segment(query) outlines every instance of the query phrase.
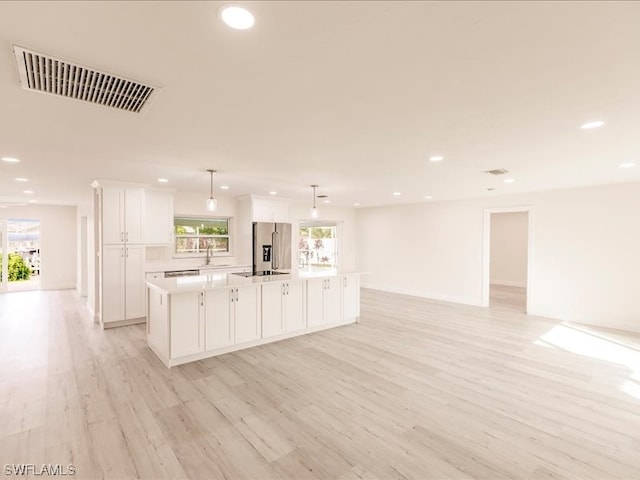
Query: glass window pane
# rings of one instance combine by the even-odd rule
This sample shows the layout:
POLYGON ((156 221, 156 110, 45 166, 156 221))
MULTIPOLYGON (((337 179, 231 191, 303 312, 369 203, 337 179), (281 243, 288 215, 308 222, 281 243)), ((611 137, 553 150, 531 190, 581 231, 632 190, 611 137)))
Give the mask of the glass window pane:
POLYGON ((229 231, 228 224, 228 219, 224 218, 190 218, 176 217, 174 220, 174 230, 177 235, 183 235, 187 234, 194 235, 228 235, 229 231))
POLYGON ((315 225, 313 226, 303 227, 299 229, 298 249, 299 251, 299 267, 302 269, 314 269, 337 268, 337 228, 332 225, 329 226, 315 225))
POLYGON ((191 254, 190 253, 200 254, 205 253, 210 244, 212 252, 229 252, 229 218, 216 218, 174 217, 174 231, 176 235, 175 253, 191 254), (190 237, 180 237, 184 235, 190 237))

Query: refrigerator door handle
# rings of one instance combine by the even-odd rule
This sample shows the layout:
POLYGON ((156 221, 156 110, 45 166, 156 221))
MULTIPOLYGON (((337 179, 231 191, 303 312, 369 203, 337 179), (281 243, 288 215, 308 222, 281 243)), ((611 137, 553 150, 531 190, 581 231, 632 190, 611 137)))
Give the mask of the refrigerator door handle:
POLYGON ((279 267, 278 257, 279 239, 278 233, 279 232, 276 231, 272 232, 272 269, 276 271, 279 267))

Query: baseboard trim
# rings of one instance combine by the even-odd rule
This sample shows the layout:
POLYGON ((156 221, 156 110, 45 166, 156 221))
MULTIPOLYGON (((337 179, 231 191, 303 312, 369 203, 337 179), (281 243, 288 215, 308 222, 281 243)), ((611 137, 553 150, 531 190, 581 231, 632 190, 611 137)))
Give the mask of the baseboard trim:
POLYGON ((519 282, 503 280, 495 280, 497 281, 491 280, 490 285, 506 286, 526 288, 527 286, 526 282, 519 282))
POLYGON ((52 290, 74 290, 77 288, 73 285, 66 284, 56 285, 42 285, 42 283, 41 282, 40 289, 41 290, 49 291, 52 290))
POLYGON ((146 323, 146 317, 138 318, 118 321, 104 322, 102 324, 103 329, 108 329, 118 327, 134 325, 146 323))
POLYGON ((336 322, 329 323, 291 332, 287 332, 279 335, 263 338, 240 344, 237 344, 206 351, 174 359, 169 359, 164 355, 158 351, 158 349, 149 342, 146 343, 150 348, 159 358, 161 362, 169 368, 187 363, 204 359, 228 353, 292 338, 357 323, 358 323, 360 318, 356 317, 336 322))
POLYGON ((483 307, 481 298, 464 297, 448 295, 431 292, 427 292, 419 290, 415 290, 398 288, 375 284, 362 283, 361 287, 364 288, 381 291, 406 295, 444 302, 468 305, 483 307))

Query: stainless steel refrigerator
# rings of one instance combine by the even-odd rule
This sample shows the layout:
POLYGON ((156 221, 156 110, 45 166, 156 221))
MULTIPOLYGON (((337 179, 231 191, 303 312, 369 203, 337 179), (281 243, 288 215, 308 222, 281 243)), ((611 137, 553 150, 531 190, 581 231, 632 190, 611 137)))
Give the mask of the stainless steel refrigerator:
POLYGON ((254 274, 258 272, 268 272, 289 271, 291 268, 291 254, 292 232, 291 224, 285 223, 277 223, 253 222, 253 270, 254 274))

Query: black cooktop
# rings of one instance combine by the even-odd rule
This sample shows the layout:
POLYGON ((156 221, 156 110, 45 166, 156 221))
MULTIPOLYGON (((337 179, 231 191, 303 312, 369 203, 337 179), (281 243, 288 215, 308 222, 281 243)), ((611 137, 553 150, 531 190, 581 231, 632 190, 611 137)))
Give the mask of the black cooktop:
POLYGON ((287 274, 290 272, 281 272, 277 271, 265 270, 266 271, 246 272, 242 272, 236 273, 234 274, 239 275, 245 277, 260 276, 281 275, 287 274))

